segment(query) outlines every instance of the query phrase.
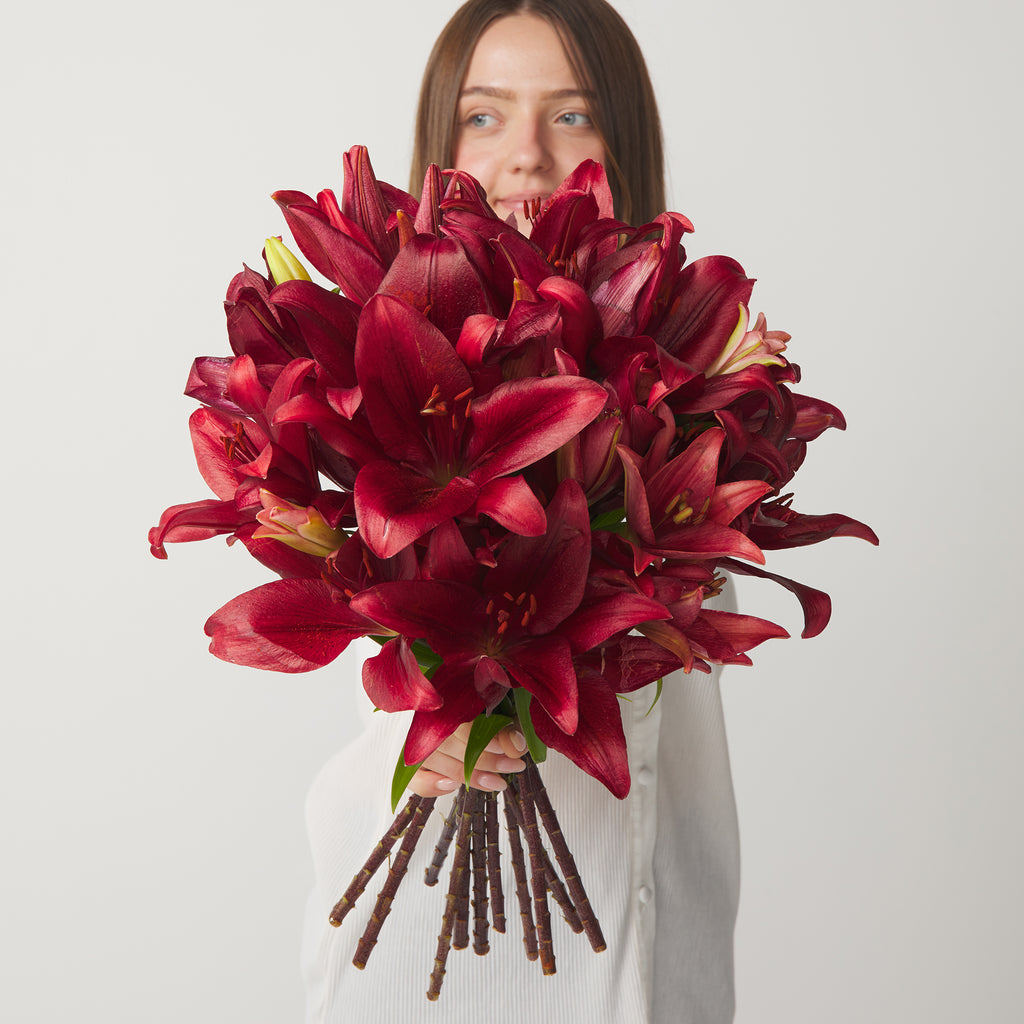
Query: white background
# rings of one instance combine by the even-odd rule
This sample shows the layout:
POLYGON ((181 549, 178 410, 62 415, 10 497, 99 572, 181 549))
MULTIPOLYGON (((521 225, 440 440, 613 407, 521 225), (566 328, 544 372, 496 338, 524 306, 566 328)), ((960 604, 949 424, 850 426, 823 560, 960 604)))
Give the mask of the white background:
MULTIPOLYGON (((404 185, 418 78, 431 42, 455 4, 184 0, 164 7, 43 2, 4 18, 2 129, 4 214, 0 239, 4 385, 4 671, 1 752, 0 1017, 17 1022, 277 1023, 301 1019, 298 938, 309 874, 302 817, 303 794, 318 766, 352 734, 359 691, 356 655, 312 676, 276 676, 229 667, 208 656, 201 624, 226 599, 266 578, 244 553, 215 541, 173 548, 166 564, 148 556, 145 533, 166 505, 208 496, 191 460, 182 387, 192 356, 227 352, 219 299, 242 260, 256 264, 264 237, 284 230, 270 191, 340 186, 340 153, 353 143, 369 144, 379 177, 404 185)), ((880 549, 849 539, 771 558, 769 566, 830 590, 835 600, 834 624, 818 640, 775 642, 756 652, 756 669, 730 671, 724 685, 743 841, 743 893, 737 936, 738 1024, 1007 1021, 1019 1013, 1022 916, 1020 514, 1020 136, 1019 16, 995 0, 966 3, 788 0, 681 5, 674 14, 639 0, 618 4, 647 52, 665 120, 674 204, 696 222, 690 255, 726 251, 759 278, 753 306, 790 333, 806 391, 839 404, 851 428, 818 441, 798 479, 801 510, 846 512, 876 527, 880 549)), ((743 600, 798 632, 796 603, 753 582, 743 600)))

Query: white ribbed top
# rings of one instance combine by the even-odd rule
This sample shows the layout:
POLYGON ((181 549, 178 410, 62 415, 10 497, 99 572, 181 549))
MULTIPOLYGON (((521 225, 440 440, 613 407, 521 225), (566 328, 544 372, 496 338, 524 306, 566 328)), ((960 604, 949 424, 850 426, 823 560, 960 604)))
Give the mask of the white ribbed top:
POLYGON ((426 997, 447 886, 447 864, 438 886, 427 888, 422 880, 451 798, 439 798, 365 972, 350 965, 357 943, 386 874, 386 863, 338 930, 327 925, 328 914, 391 821, 388 791, 392 769, 408 725, 408 716, 375 714, 362 735, 327 764, 314 783, 306 806, 317 882, 308 907, 303 956, 309 1024, 442 1021, 448 1024, 519 1021, 542 1011, 559 1024, 720 1024, 734 1019, 732 943, 739 886, 738 832, 717 676, 676 674, 666 679, 662 699, 649 716, 653 685, 622 704, 633 782, 630 795, 622 802, 554 751, 539 768, 607 941, 608 949, 595 955, 584 936, 572 933, 552 907, 552 924, 557 975, 546 977, 525 958, 505 834, 502 828, 502 868, 508 925, 505 935, 491 933, 491 952, 480 958, 470 950, 451 951, 440 999, 432 1004, 426 997))

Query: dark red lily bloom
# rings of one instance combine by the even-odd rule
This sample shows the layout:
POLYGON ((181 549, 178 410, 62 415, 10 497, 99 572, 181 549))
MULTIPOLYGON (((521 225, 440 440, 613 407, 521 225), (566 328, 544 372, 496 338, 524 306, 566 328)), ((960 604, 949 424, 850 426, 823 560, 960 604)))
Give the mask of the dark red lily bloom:
POLYGON ((363 466, 355 482, 355 504, 361 532, 370 548, 385 558, 449 519, 467 512, 485 513, 512 531, 537 534, 545 530, 542 508, 525 481, 512 475, 556 450, 594 418, 605 404, 606 392, 598 385, 579 376, 511 381, 497 385, 487 396, 476 397, 471 377, 450 342, 422 314, 392 298, 378 295, 366 307, 361 318, 355 360, 369 423, 388 458, 363 466))
POLYGON ((576 481, 564 481, 547 509, 547 529, 541 537, 510 536, 498 554, 496 567, 482 572, 477 586, 456 580, 429 579, 381 584, 353 597, 352 609, 398 634, 426 641, 444 663, 431 680, 445 701, 441 710, 416 714, 406 746, 406 762, 418 762, 463 722, 496 705, 514 684, 530 691, 564 732, 573 733, 578 721, 576 678, 570 642, 558 630, 583 599, 590 554, 590 528, 585 497, 576 481))
POLYGON ((763 564, 763 552, 742 533, 728 526, 746 507, 772 490, 771 485, 755 480, 716 485, 719 453, 725 436, 720 428, 705 430, 682 453, 645 478, 637 454, 622 446, 618 449, 625 471, 626 515, 638 549, 638 570, 651 555, 702 560, 736 555, 763 564), (640 559, 639 550, 648 557, 640 559))

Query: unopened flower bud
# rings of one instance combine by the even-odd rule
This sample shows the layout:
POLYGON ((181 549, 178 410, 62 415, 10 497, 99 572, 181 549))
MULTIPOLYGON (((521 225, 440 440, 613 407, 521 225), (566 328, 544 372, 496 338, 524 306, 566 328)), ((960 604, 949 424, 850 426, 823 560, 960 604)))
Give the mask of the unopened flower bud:
POLYGON ((253 533, 254 538, 271 538, 303 552, 325 558, 341 547, 348 536, 342 529, 332 529, 314 506, 303 507, 276 496, 266 490, 260 490, 260 497, 263 508, 256 517, 261 526, 253 533))
POLYGON ((296 256, 284 245, 279 237, 266 238, 264 254, 267 264, 275 284, 281 284, 287 281, 294 280, 311 281, 310 276, 296 256))

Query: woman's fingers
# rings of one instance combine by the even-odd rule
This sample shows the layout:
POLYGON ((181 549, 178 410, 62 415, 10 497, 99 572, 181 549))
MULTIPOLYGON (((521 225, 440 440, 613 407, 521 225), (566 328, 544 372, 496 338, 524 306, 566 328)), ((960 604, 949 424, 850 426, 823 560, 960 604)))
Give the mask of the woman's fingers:
POLYGON ((455 790, 458 784, 448 777, 421 767, 415 774, 407 787, 414 793, 422 797, 438 797, 455 790))
MULTIPOLYGON (((409 784, 409 788, 422 797, 437 797, 454 791, 464 781, 461 763, 456 761, 454 767, 455 776, 423 767, 418 770, 409 784)), ((471 787, 483 791, 500 791, 506 789, 506 783, 499 774, 474 770, 471 777, 471 787)))
MULTIPOLYGON (((426 759, 410 784, 411 790, 421 796, 436 796, 453 791, 463 782, 466 745, 472 723, 464 723, 426 759)), ((506 784, 500 775, 519 772, 526 768, 521 756, 526 750, 526 740, 516 726, 508 726, 494 737, 477 760, 471 778, 471 787, 486 791, 502 791, 506 784)))
POLYGON ((495 738, 499 743, 502 750, 509 758, 521 758, 528 748, 525 737, 517 725, 510 725, 499 732, 495 738))

